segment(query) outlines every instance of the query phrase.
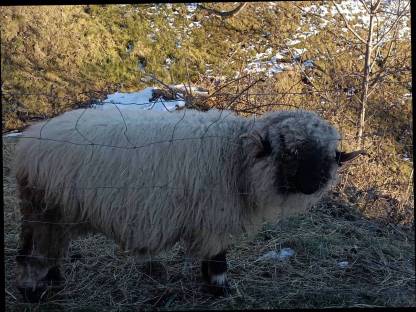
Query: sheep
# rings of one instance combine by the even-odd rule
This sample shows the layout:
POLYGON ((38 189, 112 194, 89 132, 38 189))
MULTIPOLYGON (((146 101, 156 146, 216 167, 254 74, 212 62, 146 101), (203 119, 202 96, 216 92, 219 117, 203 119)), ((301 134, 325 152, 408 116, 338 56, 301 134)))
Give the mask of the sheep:
POLYGON ((176 112, 130 111, 120 116, 121 111, 90 109, 74 110, 28 128, 18 143, 15 167, 22 218, 21 247, 17 256, 17 286, 27 301, 37 301, 48 287, 57 286, 62 279, 59 268, 62 260, 66 256, 69 241, 87 232, 99 232, 114 240, 124 249, 143 255, 153 255, 182 241, 191 254, 202 259, 201 271, 209 291, 215 294, 225 294, 229 288, 226 276, 226 251, 235 239, 244 232, 253 236, 265 221, 276 222, 285 216, 303 212, 318 201, 336 180, 337 167, 359 155, 361 151, 346 153, 336 150, 340 136, 336 129, 314 113, 301 110, 270 112, 260 117, 241 117, 230 111, 213 110, 206 112, 187 110, 176 112))

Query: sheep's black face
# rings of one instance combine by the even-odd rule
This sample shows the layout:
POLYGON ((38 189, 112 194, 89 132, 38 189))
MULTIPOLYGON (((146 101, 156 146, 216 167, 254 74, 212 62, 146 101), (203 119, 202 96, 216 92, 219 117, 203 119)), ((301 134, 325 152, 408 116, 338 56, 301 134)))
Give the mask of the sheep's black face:
POLYGON ((296 193, 311 194, 316 192, 323 187, 324 187, 331 177, 331 172, 334 165, 336 165, 335 158, 331 159, 327 158, 322 150, 311 143, 307 143, 295 154, 283 150, 277 162, 279 165, 277 176, 278 181, 276 181, 278 186, 279 192, 284 193, 296 193))
POLYGON ((316 148, 312 147, 307 147, 304 151, 300 156, 301 156, 298 160, 298 168, 293 182, 296 187, 296 189, 305 194, 311 194, 316 192, 326 184, 330 178, 330 172, 331 168, 335 163, 335 159, 331 160, 321 156, 324 154, 316 148))
POLYGON ((317 192, 325 187, 335 173, 338 167, 362 154, 366 154, 363 150, 347 153, 338 151, 334 148, 333 153, 329 153, 328 146, 323 146, 316 142, 311 138, 298 146, 293 146, 289 147, 283 134, 280 134, 278 141, 271 142, 268 131, 263 135, 257 132, 254 132, 243 136, 251 139, 256 143, 253 149, 255 158, 261 160, 267 159, 268 160, 273 159, 276 170, 273 182, 280 194, 301 193, 309 195, 317 192))

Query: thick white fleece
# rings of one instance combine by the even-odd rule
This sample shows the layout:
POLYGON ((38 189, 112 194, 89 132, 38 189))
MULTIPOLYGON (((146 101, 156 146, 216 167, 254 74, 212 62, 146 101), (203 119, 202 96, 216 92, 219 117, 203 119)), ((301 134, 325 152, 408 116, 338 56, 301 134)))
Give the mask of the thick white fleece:
POLYGON ((249 138, 241 138, 241 135, 255 130, 260 134, 268 132, 273 149, 279 150, 279 135, 283 134, 293 150, 303 141, 310 140, 325 147, 325 153, 334 154, 339 135, 336 130, 313 113, 302 111, 268 113, 257 119, 239 117, 229 111, 217 111, 201 112, 186 110, 171 113, 147 111, 130 111, 122 116, 111 111, 81 109, 69 112, 26 130, 17 148, 16 171, 18 183, 25 183, 35 191, 43 190, 45 202, 50 209, 60 209, 65 222, 87 222, 93 229, 98 230, 113 238, 125 248, 142 252, 157 253, 183 238, 194 253, 202 257, 214 255, 228 247, 232 238, 244 231, 253 232, 264 220, 278 220, 282 215, 303 211, 318 200, 335 179, 335 170, 332 179, 321 191, 311 195, 279 195, 275 185, 276 165, 272 159, 256 159, 253 154, 258 146, 249 138))

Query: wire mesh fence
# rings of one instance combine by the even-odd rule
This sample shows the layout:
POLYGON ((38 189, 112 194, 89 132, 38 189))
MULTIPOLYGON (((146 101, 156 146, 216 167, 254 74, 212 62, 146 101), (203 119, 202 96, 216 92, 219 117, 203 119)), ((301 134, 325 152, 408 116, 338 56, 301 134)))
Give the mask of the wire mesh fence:
MULTIPOLYGON (((50 301, 58 305, 39 304, 35 309, 67 310, 123 310, 154 309, 167 310, 287 307, 353 307, 414 305, 414 237, 397 223, 412 224, 414 219, 413 188, 413 152, 411 114, 411 69, 408 63, 409 55, 392 52, 401 43, 394 39, 385 46, 381 39, 388 33, 380 32, 376 37, 375 45, 383 44, 383 49, 376 49, 372 66, 367 117, 364 134, 366 155, 341 169, 339 183, 326 197, 303 216, 281 220, 277 225, 251 224, 261 228, 254 240, 245 237, 237 239, 228 256, 230 282, 233 293, 227 298, 213 299, 203 294, 199 262, 213 260, 188 255, 184 245, 174 245, 171 251, 158 256, 144 254, 141 258, 127 250, 117 249, 113 242, 99 235, 88 236, 70 243, 69 253, 62 257, 65 274, 64 288, 50 301), (284 261, 257 261, 268 250, 278 251, 285 247, 293 248, 295 255, 284 261), (147 268, 149 259, 156 264, 147 268)), ((307 61, 283 40, 273 47, 279 51, 288 50, 283 61, 288 67, 277 77, 262 78, 241 69, 234 79, 225 80, 215 77, 201 79, 202 89, 206 88, 209 92, 194 89, 189 82, 180 88, 170 86, 154 77, 147 81, 156 81, 163 88, 153 88, 153 95, 141 101, 119 101, 105 98, 115 90, 91 89, 82 92, 92 81, 82 81, 64 72, 71 87, 40 82, 40 89, 24 81, 22 86, 2 81, 3 113, 20 121, 18 125, 44 122, 38 135, 27 135, 23 132, 3 133, 5 225, 6 301, 10 310, 33 309, 24 305, 13 283, 16 277, 16 256, 22 248, 19 238, 21 225, 66 228, 88 225, 88 221, 75 222, 43 219, 43 214, 32 213, 30 218, 22 217, 13 167, 14 146, 17 142, 31 141, 35 144, 52 143, 58 148, 88 150, 83 165, 99 160, 96 155, 106 150, 127 153, 140 153, 167 146, 165 157, 179 144, 202 144, 216 140, 225 145, 241 145, 238 138, 222 135, 210 135, 210 130, 229 120, 231 113, 255 119, 268 111, 302 109, 314 111, 335 126, 341 134, 339 149, 349 151, 357 148, 359 119, 362 89, 361 55, 365 45, 337 31, 327 30, 339 47, 320 53, 321 45, 312 53, 318 58, 325 54, 329 67, 323 69, 307 61), (179 117, 163 139, 142 143, 131 135, 133 122, 128 109, 161 110, 179 117), (89 123, 88 111, 108 109, 113 111, 112 122, 119 124, 120 140, 109 144, 95 139, 83 126, 89 123), (79 135, 77 140, 48 137, 47 132, 53 117, 79 107, 79 115, 70 131, 79 135), (225 110, 199 134, 177 135, 192 110, 208 111, 214 108, 225 110), (344 65, 336 59, 342 57, 347 63, 352 58, 354 64, 344 65), (286 81, 278 85, 278 79, 286 81)), ((90 186, 70 182, 53 190, 57 193, 111 192, 120 194, 145 190, 159 193, 161 197, 191 189, 173 181, 158 184, 151 180, 135 185, 98 182, 90 186)), ((304 15, 301 21, 314 25, 304 17, 314 16, 327 21, 334 20, 309 6, 307 11, 295 4, 304 15)), ((226 192, 215 183, 208 183, 198 189, 205 193, 226 192)), ((220 72, 235 55, 236 49, 214 70, 220 72)), ((17 43, 4 37, 10 43, 4 54, 14 55, 17 43)), ((44 260, 58 260, 54 257, 27 254, 20 251, 21 255, 44 260)), ((149 172, 147 164, 134 164, 134 171, 149 172)), ((398 19, 404 12, 379 10, 398 19)), ((276 12, 292 13, 283 2, 276 12)), ((227 195, 248 196, 249 192, 238 190, 227 195)), ((249 61, 241 61, 241 66, 250 69, 249 61)), ((265 66, 269 60, 252 59, 265 66)), ((152 14, 144 18, 154 26, 152 14)), ((407 8, 406 1, 398 1, 398 10, 403 3, 407 8)), ((33 192, 42 193, 42 189, 31 188, 33 192)), ((35 66, 28 69, 35 72, 40 69, 35 66)), ((16 64, 25 70, 24 62, 16 64)), ((221 23, 221 33, 227 23, 221 23)), ((201 172, 196 170, 193 174, 197 177, 201 172)), ((149 222, 149 227, 160 224, 149 222)), ((313 41, 309 49, 316 48, 313 41)), ((85 10, 92 14, 89 5, 85 10)), ((297 36, 298 30, 289 33, 297 36)), ((263 68, 267 74, 271 68, 263 68)))
MULTIPOLYGON (((63 289, 49 300, 66 308, 86 306, 90 307, 91 296, 100 291, 107 296, 105 304, 96 306, 101 309, 106 306, 121 309, 133 309, 138 306, 155 307, 162 310, 172 304, 175 308, 192 309, 210 304, 216 309, 222 304, 204 295, 202 290, 205 285, 199 277, 200 261, 216 261, 211 259, 188 256, 182 245, 174 245, 174 252, 165 257, 146 254, 139 256, 127 251, 117 250, 111 242, 107 241, 101 243, 106 253, 101 254, 95 250, 84 251, 81 257, 68 255, 58 258, 63 261, 67 278, 63 289), (101 270, 107 274, 117 274, 117 277, 101 283, 113 291, 100 288, 100 279, 105 278, 100 274, 85 280, 76 271, 81 272, 101 270), (134 279, 142 280, 147 290, 140 296, 134 279), (152 270, 147 268, 149 261, 155 263, 152 270), (59 295, 64 295, 67 299, 59 299, 59 295), (91 287, 95 287, 96 291, 90 292, 91 287), (120 292, 117 296, 112 292, 120 292)), ((243 92, 217 92, 217 96, 227 99, 221 107, 224 111, 208 125, 204 135, 175 136, 176 130, 187 117, 189 98, 182 94, 171 100, 162 97, 152 101, 134 102, 96 100, 79 109, 80 113, 71 130, 78 133, 83 142, 58 139, 45 135, 48 125, 53 119, 44 120, 38 136, 21 135, 7 138, 8 142, 17 142, 22 140, 47 141, 67 145, 91 148, 91 154, 99 153, 100 149, 116 149, 134 152, 164 144, 172 145, 186 141, 202 144, 205 140, 221 140, 226 144, 241 144, 235 137, 214 135, 209 135, 209 128, 226 121, 229 114, 262 114, 265 110, 276 110, 307 109, 306 105, 293 105, 288 101, 256 104, 256 98, 291 96, 297 97, 310 96, 310 93, 294 92, 278 93, 268 92, 250 92, 247 87, 243 92), (124 110, 123 105, 129 106, 148 107, 158 101, 162 103, 173 103, 179 100, 185 101, 185 108, 172 111, 167 110, 166 114, 176 114, 180 117, 171 129, 167 139, 149 142, 144 144, 136 144, 129 131, 131 123, 128 111, 124 110), (125 140, 125 144, 104 144, 93 139, 82 128, 82 123, 88 123, 88 111, 100 109, 100 105, 111 105, 114 119, 118 121, 125 140)), ((365 270, 366 265, 378 270, 386 269, 381 260, 377 263, 366 254, 364 261, 353 259, 347 269, 340 269, 334 259, 322 259, 320 269, 313 267, 303 271, 297 271, 301 265, 308 263, 309 255, 299 252, 290 260, 265 263, 257 261, 259 256, 266 250, 282 248, 276 237, 272 239, 272 247, 266 239, 266 247, 257 242, 256 255, 248 253, 246 245, 242 251, 232 251, 228 261, 229 273, 235 293, 222 301, 247 300, 243 295, 249 293, 253 299, 261 293, 269 293, 272 288, 275 294, 281 294, 280 304, 292 304, 299 296, 320 297, 324 294, 328 297, 351 297, 351 302, 364 287, 353 289, 348 286, 331 288, 326 286, 322 279, 322 275, 336 276, 340 274, 345 278, 349 276, 351 267, 365 270), (309 283, 307 289, 302 288, 302 294, 287 294, 284 287, 291 287, 306 277, 321 287, 314 287, 309 283), (291 279, 278 280, 280 270, 288 270, 291 279)), ((176 184, 143 184, 139 186, 123 185, 102 185, 84 186, 70 183, 54 190, 59 193, 69 189, 75 192, 84 191, 117 191, 122 192, 146 189, 167 192, 171 190, 185 190, 186 188, 176 184)), ((7 220, 23 224, 34 223, 65 227, 88 224, 88 221, 74 222, 55 222, 41 219, 42 213, 31 215, 33 219, 22 218, 17 210, 17 203, 14 203, 14 210, 7 220)), ((375 190, 395 185, 399 189, 410 190, 413 182, 412 178, 404 180, 372 182, 370 186, 375 190)), ((9 239, 9 244, 12 248, 6 246, 6 261, 11 269, 19 248, 15 239, 9 239)), ((24 305, 19 296, 11 289, 9 280, 6 294, 11 305, 24 305)), ((347 142, 347 146, 354 146, 357 136, 348 131, 338 142, 341 147, 347 142)), ((371 142, 384 139, 385 134, 376 129, 364 136, 371 142)), ((40 260, 59 260, 53 257, 28 254, 19 255, 40 260)), ((322 90, 314 93, 323 93, 344 94, 347 99, 349 90, 322 90)), ((382 165, 383 151, 372 150, 369 158, 378 159, 382 165)), ((17 188, 14 181, 8 182, 8 193, 17 196, 17 188)), ((287 228, 284 224, 274 230, 274 237, 281 235, 287 228)), ((212 192, 217 190, 217 185, 202 186, 201 191, 212 192)), ((341 177, 342 192, 352 183, 341 177)), ((328 115, 330 106, 322 103, 320 110, 328 115)), ((82 244, 77 241, 70 249, 82 250, 82 244)), ((146 170, 146 164, 136 164, 137 171, 146 170)), ((402 273, 408 278, 413 274, 402 267, 402 273)), ((363 194, 367 203, 375 199, 368 195, 368 187, 367 194, 363 194)), ((268 230, 263 228, 258 235, 267 235, 268 230)), ((207 97, 203 97, 198 103, 208 103, 207 97)), ((101 248, 90 242, 89 248, 101 248)), ((388 203, 392 198, 380 196, 388 203)), ((18 96, 32 96, 35 94, 19 94, 18 96)), ((348 173, 351 167, 347 167, 342 170, 348 173)), ((34 96, 51 96, 46 94, 38 94, 34 96)), ((404 285, 409 280, 400 280, 404 285)), ((248 195, 243 192, 236 195, 248 195)), ((408 200, 412 196, 410 191, 408 200)))

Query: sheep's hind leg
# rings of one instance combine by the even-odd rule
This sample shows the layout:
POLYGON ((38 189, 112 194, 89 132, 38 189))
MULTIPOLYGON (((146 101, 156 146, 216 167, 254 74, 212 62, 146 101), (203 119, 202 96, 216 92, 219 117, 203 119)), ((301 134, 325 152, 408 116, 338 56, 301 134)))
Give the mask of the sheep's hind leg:
POLYGON ((17 287, 26 301, 35 302, 45 299, 54 291, 61 289, 63 278, 59 269, 61 259, 65 256, 70 239, 69 230, 64 224, 60 223, 59 213, 46 209, 44 205, 36 204, 30 201, 22 200, 21 206, 22 218, 20 241, 21 247, 16 258, 17 264, 17 287))
POLYGON ((220 295, 224 296, 229 294, 229 285, 227 279, 226 273, 227 269, 226 252, 224 251, 212 257, 208 257, 208 259, 204 259, 201 266, 202 272, 202 276, 207 283, 207 288, 209 292, 215 295, 220 295))

